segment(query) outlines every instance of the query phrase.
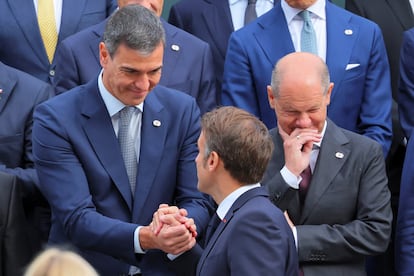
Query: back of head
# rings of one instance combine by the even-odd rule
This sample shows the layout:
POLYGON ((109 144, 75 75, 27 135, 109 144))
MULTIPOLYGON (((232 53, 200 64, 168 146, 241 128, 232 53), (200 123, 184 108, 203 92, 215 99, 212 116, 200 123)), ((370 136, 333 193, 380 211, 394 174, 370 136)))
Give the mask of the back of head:
POLYGON ((262 178, 273 151, 273 144, 267 128, 261 121, 251 114, 245 111, 235 107, 228 106, 219 108, 205 114, 202 118, 202 131, 204 135, 206 151, 203 156, 208 156, 212 151, 216 152, 224 164, 224 168, 228 171, 233 178, 243 184, 249 184, 258 183, 262 178))
POLYGON ((36 257, 25 272, 24 276, 74 276, 72 275, 81 276, 98 276, 98 274, 91 265, 80 256, 73 252, 56 248, 49 248, 36 257))
POLYGON ((163 27, 161 21, 153 12, 142 6, 133 4, 135 5, 128 5, 118 10, 112 14, 107 23, 103 37, 103 41, 112 58, 121 43, 130 48, 139 51, 142 55, 147 55, 153 52, 156 47, 160 45, 160 43, 165 44, 165 36, 163 27))

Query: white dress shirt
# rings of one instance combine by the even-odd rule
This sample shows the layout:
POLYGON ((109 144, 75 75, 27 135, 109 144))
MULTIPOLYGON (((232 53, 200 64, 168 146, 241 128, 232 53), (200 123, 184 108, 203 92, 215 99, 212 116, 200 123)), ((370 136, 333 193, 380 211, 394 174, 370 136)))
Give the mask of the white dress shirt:
MULTIPOLYGON (((244 26, 244 18, 245 12, 248 2, 248 0, 228 0, 233 24, 234 30, 238 30, 244 26)), ((274 0, 257 0, 256 7, 256 13, 258 17, 270 10, 274 5, 274 0)))

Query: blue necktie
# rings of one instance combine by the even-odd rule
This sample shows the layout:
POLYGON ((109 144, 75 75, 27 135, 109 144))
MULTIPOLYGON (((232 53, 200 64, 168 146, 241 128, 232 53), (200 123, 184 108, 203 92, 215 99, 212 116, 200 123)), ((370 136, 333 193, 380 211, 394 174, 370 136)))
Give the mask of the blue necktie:
POLYGON ((137 170, 137 155, 135 149, 135 141, 133 135, 129 133, 131 119, 136 107, 132 106, 125 106, 119 113, 119 121, 118 140, 120 145, 123 158, 130 184, 132 193, 134 196, 136 182, 137 170))
POLYGON ((303 20, 303 25, 301 33, 301 51, 304 52, 309 52, 314 54, 318 54, 317 51, 316 35, 311 21, 310 12, 306 10, 301 11, 299 15, 303 20))
POLYGON ((257 18, 256 8, 256 4, 257 0, 248 0, 248 4, 245 11, 244 24, 245 25, 246 25, 257 18))

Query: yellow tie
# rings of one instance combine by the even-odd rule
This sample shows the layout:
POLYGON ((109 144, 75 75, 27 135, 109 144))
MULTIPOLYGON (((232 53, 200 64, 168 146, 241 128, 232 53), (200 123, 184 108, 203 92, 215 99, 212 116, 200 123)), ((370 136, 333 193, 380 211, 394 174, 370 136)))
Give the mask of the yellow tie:
POLYGON ((38 0, 38 22, 40 31, 43 41, 46 52, 50 63, 52 62, 57 42, 58 38, 56 27, 53 0, 38 0))

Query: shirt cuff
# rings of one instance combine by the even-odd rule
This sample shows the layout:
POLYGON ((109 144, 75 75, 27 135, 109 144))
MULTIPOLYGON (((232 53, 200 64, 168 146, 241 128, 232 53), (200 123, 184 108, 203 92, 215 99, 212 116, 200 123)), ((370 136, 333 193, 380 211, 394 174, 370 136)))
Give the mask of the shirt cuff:
POLYGON ((287 184, 291 187, 295 189, 299 189, 299 184, 302 179, 300 176, 298 178, 296 175, 289 171, 285 165, 281 170, 280 172, 282 177, 287 184))
POLYGON ((135 253, 141 254, 145 254, 147 252, 141 248, 139 241, 139 237, 140 229, 144 226, 138 226, 134 232, 134 249, 135 253))

